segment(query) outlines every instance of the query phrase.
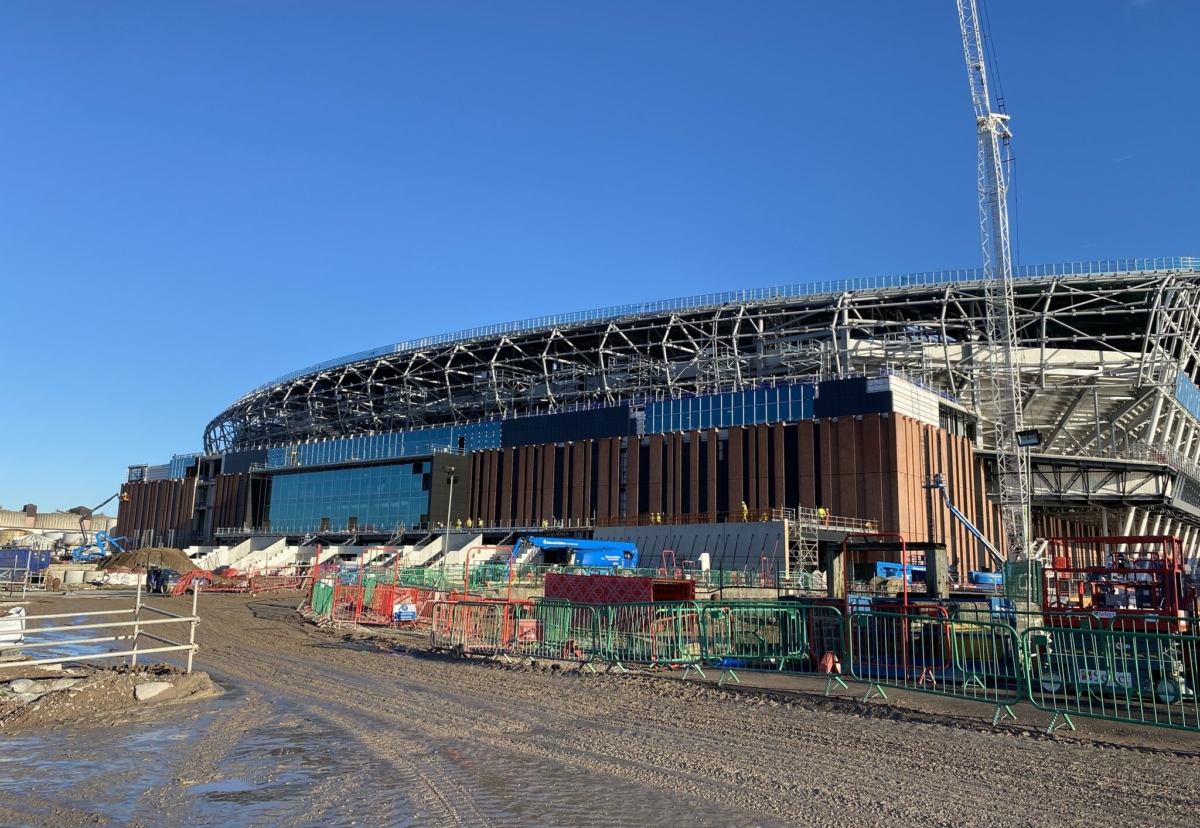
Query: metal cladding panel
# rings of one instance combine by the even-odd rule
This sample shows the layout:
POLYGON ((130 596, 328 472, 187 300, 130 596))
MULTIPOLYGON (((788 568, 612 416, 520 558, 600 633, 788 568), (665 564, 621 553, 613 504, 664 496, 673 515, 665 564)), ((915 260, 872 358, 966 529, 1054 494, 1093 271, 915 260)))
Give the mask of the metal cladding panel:
POLYGON ((625 516, 633 517, 639 514, 640 480, 640 442, 638 438, 630 437, 627 444, 626 457, 626 499, 625 516))
POLYGON ((212 528, 241 528, 245 523, 246 508, 248 500, 249 473, 218 474, 214 483, 212 528))
POLYGON ((560 516, 554 514, 554 495, 556 480, 556 455, 557 449, 554 444, 548 444, 539 447, 540 451, 540 457, 539 461, 542 465, 540 503, 541 503, 539 513, 536 517, 541 520, 554 520, 560 516))
POLYGON ((479 515, 473 516, 488 523, 495 523, 497 519, 496 511, 497 493, 497 483, 498 479, 497 470, 500 452, 494 450, 486 451, 482 471, 484 496, 479 515))
POLYGON ((912 539, 937 543, 942 538, 938 535, 931 536, 930 531, 929 511, 927 507, 924 485, 925 454, 926 446, 924 426, 915 420, 908 420, 912 433, 910 463, 906 483, 912 503, 913 514, 912 539))
POLYGON ((728 462, 728 476, 727 483, 728 491, 729 513, 739 512, 742 503, 746 502, 743 484, 743 446, 745 438, 745 429, 741 427, 731 427, 728 431, 727 456, 728 462))
POLYGON ((896 480, 899 452, 899 419, 895 417, 888 417, 881 420, 881 461, 884 484, 884 520, 881 528, 885 531, 900 532, 900 499, 896 480))
POLYGON ((862 422, 861 472, 863 485, 863 500, 862 507, 863 517, 883 525, 886 515, 884 504, 884 478, 882 469, 881 444, 881 429, 882 423, 880 415, 864 415, 862 422))
POLYGON ((683 434, 675 433, 671 435, 671 515, 683 515, 683 454, 684 450, 683 439, 683 434))
MULTIPOLYGON (((570 474, 571 484, 569 517, 576 520, 582 519, 585 515, 584 510, 584 499, 585 475, 584 459, 585 443, 577 442, 570 447, 571 470, 570 474)), ((586 447, 590 455, 590 440, 586 447)))
POLYGON ((223 455, 221 461, 221 470, 223 474, 245 473, 250 472, 252 464, 267 462, 268 454, 267 450, 254 450, 250 451, 232 452, 223 455))
POLYGON ((626 436, 636 433, 636 421, 632 418, 629 406, 623 405, 595 409, 508 419, 501 423, 501 446, 514 446, 577 441, 626 436))
POLYGON ((707 451, 707 496, 706 511, 712 513, 718 512, 718 449, 719 435, 716 429, 708 430, 707 451))
POLYGON ((767 509, 772 506, 771 497, 771 483, 772 473, 769 432, 771 427, 761 423, 754 428, 757 434, 757 464, 758 508, 767 509))
POLYGON ((753 427, 747 427, 745 431, 745 472, 744 487, 746 503, 750 509, 758 509, 757 486, 757 430, 753 427))
POLYGON ((622 447, 620 438, 612 438, 608 441, 609 451, 609 479, 611 483, 609 490, 609 515, 615 517, 620 516, 621 510, 620 501, 621 487, 621 467, 622 447))
POLYGON ((522 457, 521 462, 521 507, 520 521, 522 525, 532 525, 534 521, 534 491, 536 483, 535 477, 536 469, 536 449, 530 445, 521 448, 522 457))
POLYGON ((836 485, 836 465, 838 449, 836 425, 830 419, 818 422, 818 430, 813 433, 820 458, 820 479, 821 505, 834 514, 840 514, 840 487, 836 485))
POLYGON ((662 474, 663 434, 651 434, 648 439, 649 452, 648 457, 648 509, 651 514, 657 514, 662 512, 662 486, 663 478, 662 474))
POLYGON ((694 432, 688 444, 690 477, 689 482, 689 493, 688 514, 697 514, 701 512, 700 502, 701 456, 700 451, 702 443, 701 432, 694 432))
POLYGON ((467 458, 467 468, 465 478, 465 498, 467 506, 466 511, 469 516, 478 513, 479 493, 477 482, 478 473, 477 464, 477 453, 471 453, 467 458))
POLYGON ((514 500, 516 453, 513 448, 507 447, 502 450, 501 468, 497 471, 500 491, 499 517, 501 522, 513 520, 516 515, 514 500))
POLYGON ((773 426, 773 455, 774 487, 775 495, 771 507, 787 507, 796 505, 788 502, 787 495, 785 448, 785 428, 783 424, 778 423, 773 426))
POLYGON ((174 543, 185 544, 192 540, 192 526, 197 479, 193 478, 173 479, 127 483, 122 488, 129 496, 129 500, 121 503, 118 509, 118 528, 135 543, 142 545, 141 538, 145 537, 150 544, 174 543))
POLYGON ((545 598, 565 600, 576 603, 599 604, 640 603, 653 601, 654 580, 650 578, 609 575, 577 575, 558 573, 548 573, 545 577, 545 598))
POLYGON ((858 420, 852 416, 839 419, 835 426, 838 437, 838 455, 836 459, 838 466, 838 484, 840 495, 840 510, 837 514, 854 518, 860 517, 858 502, 858 483, 860 474, 856 435, 858 420))
POLYGON ((601 441, 586 441, 580 455, 583 460, 583 488, 581 500, 582 504, 582 517, 589 518, 595 514, 594 499, 594 489, 593 485, 595 457, 598 452, 601 441))
POLYGON ((708 553, 712 569, 747 571, 760 571, 765 559, 768 571, 781 562, 785 553, 783 523, 779 521, 756 522, 600 528, 595 531, 595 539, 635 542, 639 550, 639 566, 656 569, 663 566, 663 550, 671 550, 677 567, 687 561, 698 563, 703 553, 708 553))
POLYGON ((816 467, 817 469, 818 451, 814 438, 815 424, 811 421, 804 421, 796 425, 798 440, 797 452, 800 499, 800 506, 808 508, 818 507, 816 467))
POLYGON ((597 481, 597 507, 596 512, 598 518, 608 518, 614 515, 610 508, 611 489, 613 485, 611 457, 611 439, 599 441, 597 481))
POLYGON ((902 461, 898 478, 898 485, 902 491, 905 499, 903 528, 902 532, 908 540, 924 539, 927 532, 919 500, 914 495, 912 484, 913 473, 918 464, 921 448, 920 430, 915 423, 907 418, 897 416, 904 434, 902 461))
POLYGON ((170 479, 170 464, 160 464, 147 466, 144 477, 144 481, 146 482, 170 479))

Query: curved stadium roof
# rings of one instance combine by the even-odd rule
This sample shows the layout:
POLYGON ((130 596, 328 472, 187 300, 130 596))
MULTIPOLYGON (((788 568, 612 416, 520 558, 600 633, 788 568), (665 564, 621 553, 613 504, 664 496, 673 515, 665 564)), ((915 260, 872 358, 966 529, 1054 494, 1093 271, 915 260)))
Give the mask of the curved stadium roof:
MULTIPOLYGON (((493 325, 393 344, 299 369, 253 389, 215 418, 205 430, 206 451, 224 451, 507 416, 566 406, 700 392, 852 368, 832 336, 840 322, 848 339, 898 343, 937 341, 948 347, 980 336, 984 282, 981 268, 831 281, 737 291, 617 306, 493 325)), ((1028 336, 1066 343, 1094 337, 1115 350, 1139 349, 1146 329, 1117 320, 1118 307, 1148 310, 1147 292, 1157 294, 1173 280, 1196 280, 1200 256, 1102 261, 1019 267, 1018 302, 1028 336), (1081 321, 1076 307, 1072 325, 1052 324, 1049 332, 1038 333, 1029 327, 1035 315, 1056 303, 1070 302, 1080 291, 1091 292, 1081 321)))

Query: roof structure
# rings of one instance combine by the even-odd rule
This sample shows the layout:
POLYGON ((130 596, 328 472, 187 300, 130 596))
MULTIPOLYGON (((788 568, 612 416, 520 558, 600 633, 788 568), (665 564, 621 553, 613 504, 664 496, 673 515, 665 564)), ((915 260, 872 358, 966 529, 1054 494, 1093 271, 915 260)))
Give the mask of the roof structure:
MULTIPOLYGON (((403 342, 304 368, 252 390, 215 418, 205 430, 205 450, 221 452, 513 417, 532 413, 712 393, 754 386, 891 370, 952 397, 986 424, 991 418, 984 389, 991 349, 986 339, 983 274, 978 270, 958 270, 756 289, 613 307, 514 322, 403 342)), ((1019 268, 1016 297, 1026 424, 1044 431, 1043 450, 1070 455, 1165 446, 1184 451, 1174 438, 1200 422, 1200 396, 1189 406, 1187 383, 1195 387, 1200 313, 1200 256, 1059 264, 1019 268)))

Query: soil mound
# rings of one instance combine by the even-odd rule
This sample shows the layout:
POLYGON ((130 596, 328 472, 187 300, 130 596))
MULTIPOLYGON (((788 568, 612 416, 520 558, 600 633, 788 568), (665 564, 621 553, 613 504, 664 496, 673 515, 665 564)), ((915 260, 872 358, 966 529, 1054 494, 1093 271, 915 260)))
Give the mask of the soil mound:
POLYGON ((25 675, 17 669, 7 671, 0 689, 0 732, 47 726, 68 725, 79 721, 114 720, 122 713, 153 703, 178 702, 216 696, 219 691, 206 673, 197 671, 187 674, 172 665, 159 664, 141 668, 115 667, 97 669, 84 667, 52 673, 31 669, 28 676, 38 679, 24 696, 15 692, 11 681, 25 675), (157 692, 149 696, 139 694, 138 687, 156 683, 160 685, 157 692))
POLYGON ((170 569, 182 574, 197 570, 200 568, 179 549, 154 547, 140 549, 132 552, 120 553, 107 557, 98 565, 101 570, 116 569, 129 569, 137 571, 145 571, 148 565, 170 569))

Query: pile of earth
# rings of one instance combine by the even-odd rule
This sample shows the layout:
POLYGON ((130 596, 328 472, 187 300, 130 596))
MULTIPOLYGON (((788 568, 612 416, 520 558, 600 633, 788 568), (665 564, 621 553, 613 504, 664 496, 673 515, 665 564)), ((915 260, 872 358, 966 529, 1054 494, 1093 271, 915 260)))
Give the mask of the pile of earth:
POLYGON ((145 571, 148 565, 173 570, 181 574, 185 574, 199 569, 193 561, 178 548, 154 547, 109 556, 99 563, 100 570, 119 569, 145 571))
POLYGON ((111 721, 118 716, 142 707, 152 700, 156 704, 187 701, 213 696, 220 692, 205 672, 186 673, 172 665, 158 664, 146 667, 132 668, 122 666, 103 669, 81 666, 57 670, 35 667, 6 669, 0 688, 0 731, 5 732, 27 728, 68 724, 81 719, 111 721))

